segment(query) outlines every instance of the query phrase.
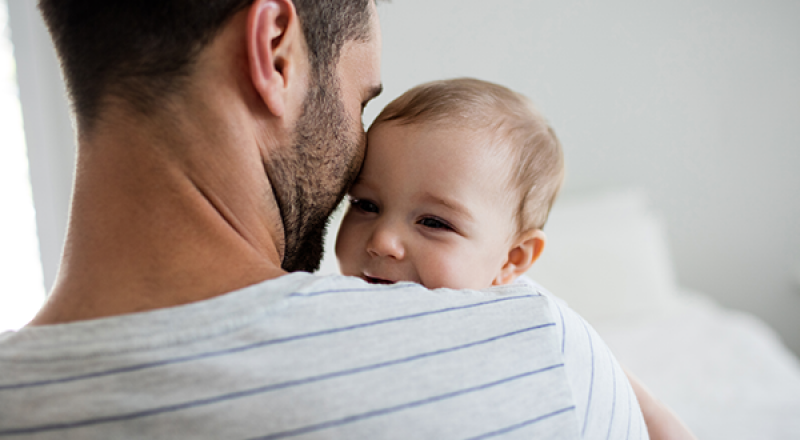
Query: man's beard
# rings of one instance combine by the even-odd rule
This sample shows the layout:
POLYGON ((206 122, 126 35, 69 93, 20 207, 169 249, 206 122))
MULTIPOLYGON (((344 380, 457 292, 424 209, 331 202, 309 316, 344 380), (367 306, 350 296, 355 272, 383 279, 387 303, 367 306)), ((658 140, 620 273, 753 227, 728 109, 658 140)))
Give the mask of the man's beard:
POLYGON ((266 166, 280 211, 284 229, 284 252, 281 267, 288 272, 301 271, 313 272, 318 269, 324 252, 324 237, 331 214, 342 199, 360 167, 364 152, 357 134, 348 129, 357 125, 346 116, 343 104, 339 96, 339 86, 330 78, 322 78, 313 82, 304 101, 303 111, 295 128, 293 144, 290 151, 284 150, 277 151, 266 166))

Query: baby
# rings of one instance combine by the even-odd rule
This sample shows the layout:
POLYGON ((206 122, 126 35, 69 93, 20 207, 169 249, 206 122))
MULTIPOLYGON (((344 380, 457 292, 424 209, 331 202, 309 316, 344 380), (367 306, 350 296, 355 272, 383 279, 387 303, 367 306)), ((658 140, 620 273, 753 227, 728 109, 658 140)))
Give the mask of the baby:
POLYGON ((454 79, 423 84, 408 91, 388 105, 377 118, 368 133, 368 149, 362 171, 349 192, 350 205, 340 228, 336 244, 336 253, 342 274, 359 277, 371 283, 415 282, 432 289, 441 287, 479 289, 513 282, 528 270, 541 254, 546 240, 542 228, 563 181, 564 163, 561 146, 552 128, 525 97, 502 86, 474 79, 454 79))
MULTIPOLYGON (((455 79, 424 84, 411 89, 388 105, 375 120, 368 133, 368 149, 362 169, 349 194, 350 205, 340 227, 336 243, 336 253, 342 274, 359 277, 371 283, 389 284, 401 281, 417 282, 428 288, 481 289, 491 286, 512 283, 527 271, 542 253, 546 240, 543 227, 564 179, 564 163, 561 145, 552 128, 525 97, 502 86, 474 79, 455 79)), ((651 395, 636 378, 625 372, 640 404, 651 439, 695 439, 691 433, 674 413, 651 395)))

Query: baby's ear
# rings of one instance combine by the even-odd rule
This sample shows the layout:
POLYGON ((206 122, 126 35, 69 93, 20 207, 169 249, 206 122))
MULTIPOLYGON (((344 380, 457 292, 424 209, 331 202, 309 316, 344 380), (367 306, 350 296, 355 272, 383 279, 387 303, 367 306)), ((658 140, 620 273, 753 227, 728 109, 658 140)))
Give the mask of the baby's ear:
POLYGON ((497 285, 509 284, 528 271, 533 264, 540 256, 544 248, 546 241, 546 235, 541 229, 531 229, 520 234, 510 249, 507 256, 507 260, 492 284, 497 285))

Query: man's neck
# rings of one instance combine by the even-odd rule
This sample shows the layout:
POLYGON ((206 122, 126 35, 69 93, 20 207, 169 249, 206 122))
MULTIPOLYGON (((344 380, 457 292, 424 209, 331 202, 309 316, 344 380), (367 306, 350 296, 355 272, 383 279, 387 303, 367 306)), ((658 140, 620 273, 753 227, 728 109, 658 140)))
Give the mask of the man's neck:
POLYGON ((174 306, 206 299, 284 274, 280 266, 283 236, 282 223, 262 161, 262 146, 257 145, 251 129, 238 123, 236 109, 215 110, 215 102, 195 102, 192 106, 202 110, 182 118, 172 113, 169 126, 154 124, 153 119, 134 115, 107 116, 91 135, 80 138, 72 213, 61 269, 51 296, 32 324, 41 325, 104 317, 174 306))

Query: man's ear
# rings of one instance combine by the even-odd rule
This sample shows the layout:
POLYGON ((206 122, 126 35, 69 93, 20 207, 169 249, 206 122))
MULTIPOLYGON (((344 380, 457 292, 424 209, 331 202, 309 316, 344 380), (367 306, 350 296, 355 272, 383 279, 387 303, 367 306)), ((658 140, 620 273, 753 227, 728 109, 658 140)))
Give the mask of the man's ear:
POLYGON ((520 234, 508 252, 507 259, 500 272, 494 280, 492 284, 497 285, 509 284, 528 271, 533 264, 540 256, 544 248, 546 241, 546 235, 541 229, 531 229, 520 234))
POLYGON ((295 63, 306 53, 300 53, 305 46, 302 41, 297 41, 303 34, 299 30, 299 22, 293 2, 289 0, 255 0, 249 9, 247 24, 247 49, 251 80, 254 87, 271 113, 279 117, 284 115, 290 93, 289 87, 296 79, 297 73, 295 63))

